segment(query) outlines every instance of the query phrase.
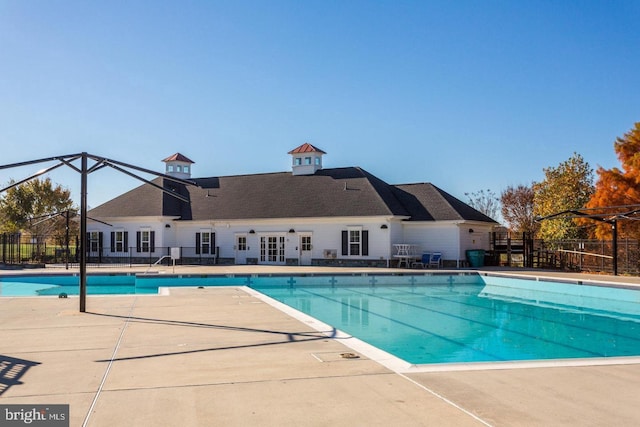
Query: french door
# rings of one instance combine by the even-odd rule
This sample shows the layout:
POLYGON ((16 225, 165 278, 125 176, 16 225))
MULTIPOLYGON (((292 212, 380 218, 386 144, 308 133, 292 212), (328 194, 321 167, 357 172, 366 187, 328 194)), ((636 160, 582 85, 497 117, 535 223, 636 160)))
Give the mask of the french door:
POLYGON ((285 235, 266 235, 260 237, 260 263, 267 264, 285 264, 285 235))

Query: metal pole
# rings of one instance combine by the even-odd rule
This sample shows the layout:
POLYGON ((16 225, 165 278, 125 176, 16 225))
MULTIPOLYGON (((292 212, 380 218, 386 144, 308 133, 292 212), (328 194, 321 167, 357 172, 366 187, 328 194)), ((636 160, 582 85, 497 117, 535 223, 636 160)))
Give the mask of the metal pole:
POLYGON ((612 237, 613 243, 612 241, 613 253, 613 274, 617 276, 618 274, 618 256, 617 233, 617 220, 614 219, 612 222, 612 237))
POLYGON ((68 209, 66 212, 66 231, 65 240, 66 244, 65 253, 65 267, 67 271, 69 268, 69 243, 70 235, 69 237, 70 229, 70 212, 68 209))
POLYGON ((79 312, 86 312, 86 277, 87 249, 86 244, 87 222, 87 153, 83 151, 81 161, 81 206, 80 229, 80 282, 79 289, 80 303, 79 312))

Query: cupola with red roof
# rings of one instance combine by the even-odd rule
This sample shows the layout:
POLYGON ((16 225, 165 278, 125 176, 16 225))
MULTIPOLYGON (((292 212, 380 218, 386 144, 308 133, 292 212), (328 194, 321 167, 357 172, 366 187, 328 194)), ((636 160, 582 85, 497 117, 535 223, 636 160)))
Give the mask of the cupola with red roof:
POLYGON ((173 154, 162 161, 166 163, 166 168, 165 172, 167 175, 182 179, 189 179, 191 176, 191 165, 196 163, 191 160, 185 156, 180 153, 173 154))
POLYGON ((292 171, 293 175, 312 175, 318 170, 322 169, 322 155, 326 153, 322 150, 308 143, 305 143, 287 153, 292 155, 292 171))

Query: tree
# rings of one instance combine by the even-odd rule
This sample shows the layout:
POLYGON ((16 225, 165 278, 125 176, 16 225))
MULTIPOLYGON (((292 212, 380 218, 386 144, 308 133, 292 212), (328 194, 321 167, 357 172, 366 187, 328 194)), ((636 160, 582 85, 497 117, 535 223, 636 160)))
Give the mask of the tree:
POLYGON ((491 218, 496 218, 499 210, 499 200, 494 192, 488 189, 489 190, 480 190, 476 192, 472 193, 465 193, 469 200, 468 203, 470 206, 491 218))
POLYGON ((34 179, 10 189, 0 198, 0 217, 4 219, 0 225, 0 231, 13 233, 23 231, 29 232, 38 245, 42 244, 47 238, 63 235, 66 224, 65 219, 60 216, 52 216, 73 209, 73 202, 70 197, 70 191, 58 185, 54 187, 51 181, 48 177, 46 180, 34 179))
MULTIPOLYGON (((595 191, 587 204, 588 208, 597 208, 619 206, 618 213, 626 212, 630 209, 623 206, 640 204, 640 122, 636 122, 631 130, 625 134, 622 138, 618 137, 614 143, 614 149, 621 164, 621 169, 615 167, 609 170, 599 167, 597 171, 598 179, 595 186, 595 191)), ((640 233, 640 221, 618 221, 618 232, 620 237, 637 237, 640 233)), ((598 221, 592 229, 592 235, 602 239, 611 237, 611 225, 598 221)), ((607 213, 613 213, 612 209, 607 209, 607 213)), ((597 209, 592 213, 598 213, 597 209)))
POLYGON ((510 230, 519 233, 535 233, 539 225, 535 222, 534 209, 534 191, 533 187, 535 184, 528 186, 520 184, 516 187, 510 186, 502 192, 500 200, 502 207, 501 212, 504 219, 507 223, 510 230))
MULTIPOLYGON (((593 180, 593 170, 580 154, 574 153, 572 157, 555 168, 551 167, 543 169, 546 178, 541 182, 533 185, 534 197, 534 216, 543 217, 565 211, 581 209, 585 207, 594 191, 593 180)), ((551 220, 543 221, 538 232, 538 237, 547 240, 561 240, 582 238, 586 237, 586 231, 577 222, 570 218, 564 217, 551 220)))

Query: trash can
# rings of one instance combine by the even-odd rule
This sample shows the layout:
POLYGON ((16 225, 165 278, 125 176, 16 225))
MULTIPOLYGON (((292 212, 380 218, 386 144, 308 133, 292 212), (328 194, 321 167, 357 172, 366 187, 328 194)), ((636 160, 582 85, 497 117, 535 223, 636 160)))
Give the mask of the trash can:
POLYGON ((485 251, 481 249, 479 250, 467 250, 466 252, 467 262, 468 260, 470 266, 473 267, 483 267, 484 265, 485 251))

